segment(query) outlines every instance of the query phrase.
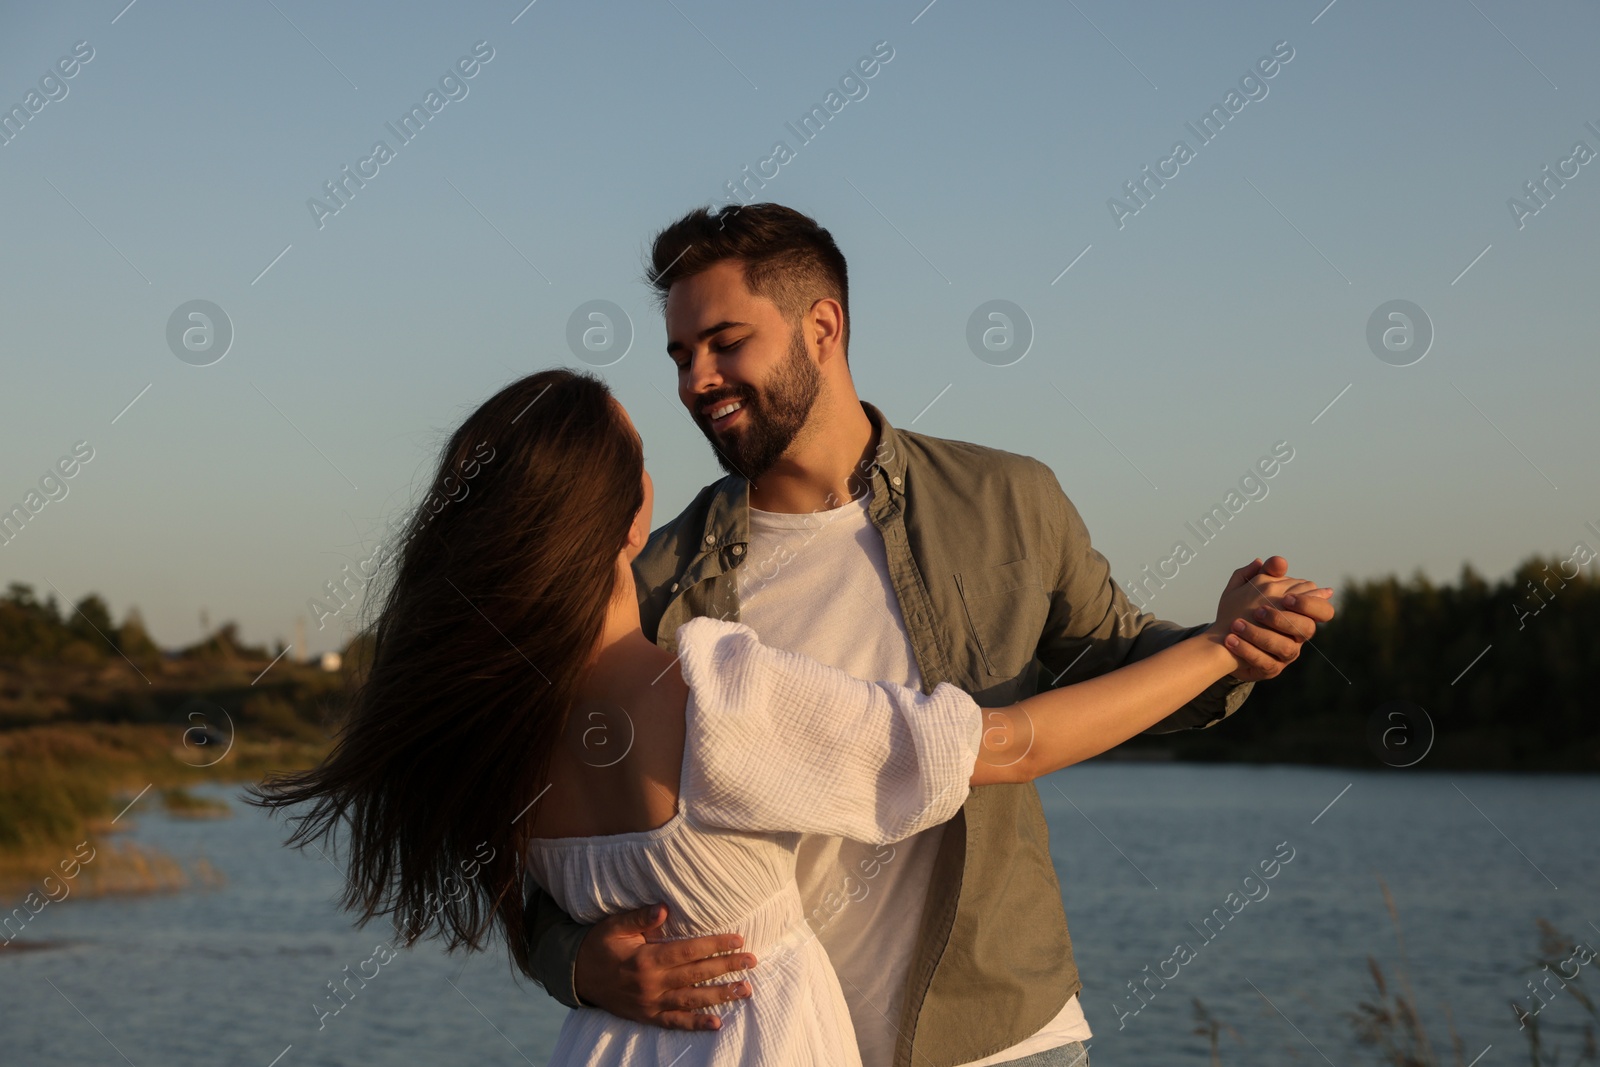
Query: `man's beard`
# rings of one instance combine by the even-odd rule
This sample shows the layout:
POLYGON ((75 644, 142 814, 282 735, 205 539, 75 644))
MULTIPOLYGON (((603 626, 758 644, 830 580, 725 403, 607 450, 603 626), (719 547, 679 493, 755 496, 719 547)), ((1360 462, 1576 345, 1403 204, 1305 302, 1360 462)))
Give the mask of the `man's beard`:
POLYGON ((744 407, 743 427, 734 434, 721 438, 710 428, 709 419, 700 412, 707 404, 697 400, 695 421, 713 447, 718 462, 725 471, 755 482, 771 470, 803 429, 821 388, 822 378, 819 369, 809 360, 801 330, 797 326, 793 332, 787 359, 760 394, 751 386, 733 386, 716 400, 740 400, 744 407))

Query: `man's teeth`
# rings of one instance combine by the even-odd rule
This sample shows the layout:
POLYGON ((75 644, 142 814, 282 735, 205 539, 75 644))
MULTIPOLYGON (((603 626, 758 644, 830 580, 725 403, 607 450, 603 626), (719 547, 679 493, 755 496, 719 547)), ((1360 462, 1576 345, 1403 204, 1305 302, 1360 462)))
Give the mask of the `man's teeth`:
POLYGON ((742 407, 742 402, 731 402, 712 410, 711 417, 714 420, 719 419, 742 407))

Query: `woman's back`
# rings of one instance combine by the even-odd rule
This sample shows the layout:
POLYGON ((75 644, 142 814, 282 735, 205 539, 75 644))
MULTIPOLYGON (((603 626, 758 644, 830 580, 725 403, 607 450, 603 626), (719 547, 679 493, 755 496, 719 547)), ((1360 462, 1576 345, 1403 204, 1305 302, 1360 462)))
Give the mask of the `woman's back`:
POLYGON ((589 680, 569 713, 564 737, 551 751, 547 785, 531 815, 533 835, 546 838, 587 837, 629 833, 663 825, 678 809, 679 780, 684 750, 684 723, 689 686, 674 667, 676 660, 638 633, 636 639, 607 650, 589 672, 589 680))

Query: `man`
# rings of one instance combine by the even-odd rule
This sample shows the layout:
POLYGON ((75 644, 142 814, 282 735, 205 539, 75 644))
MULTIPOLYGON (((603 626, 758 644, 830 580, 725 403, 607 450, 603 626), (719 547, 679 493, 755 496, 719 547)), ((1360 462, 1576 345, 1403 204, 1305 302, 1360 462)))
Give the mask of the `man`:
MULTIPOLYGON (((1132 609, 1049 467, 1028 457, 898 430, 856 395, 847 360, 849 324, 846 262, 828 232, 791 208, 761 203, 712 213, 693 211, 656 236, 651 279, 663 306, 680 397, 727 473, 652 537, 635 564, 645 633, 670 649, 679 624, 706 614, 746 622, 770 645, 801 652, 856 675, 931 689, 943 680, 959 685, 985 706, 1007 704, 1046 687, 1076 682, 1145 656, 1197 632, 1132 609)), ((888 847, 818 837, 804 840, 797 869, 809 923, 829 953, 848 999, 864 1064, 874 1067, 1085 1064, 1082 1042, 1089 1036, 1039 796, 1029 784, 978 787, 952 822, 888 847)), ((735 935, 661 944, 651 940, 665 914, 659 907, 612 918, 590 929, 572 923, 535 889, 532 928, 541 981, 556 998, 667 1026, 713 1028, 717 1017, 693 1009, 748 994, 746 989, 705 983, 744 965, 735 935)), ((1210 725, 1238 709, 1254 680, 1275 676, 1334 609, 1314 595, 1291 605, 1262 604, 1260 624, 1239 623, 1236 652, 1248 665, 1163 721, 1160 731, 1210 725)), ((1275 557, 1235 571, 1231 584, 1285 575, 1286 561, 1275 557)))

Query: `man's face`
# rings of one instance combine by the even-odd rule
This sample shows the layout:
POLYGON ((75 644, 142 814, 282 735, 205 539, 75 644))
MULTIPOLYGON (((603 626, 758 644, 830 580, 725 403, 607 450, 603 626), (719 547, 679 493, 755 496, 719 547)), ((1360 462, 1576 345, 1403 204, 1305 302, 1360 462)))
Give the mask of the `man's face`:
POLYGON ((755 482, 768 472, 801 433, 822 385, 821 373, 809 355, 802 329, 789 323, 774 302, 748 291, 740 262, 726 259, 697 275, 672 284, 665 307, 668 352, 677 368, 679 398, 712 446, 722 469, 755 482))

